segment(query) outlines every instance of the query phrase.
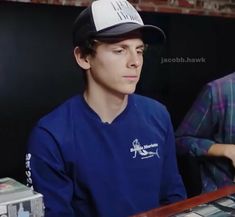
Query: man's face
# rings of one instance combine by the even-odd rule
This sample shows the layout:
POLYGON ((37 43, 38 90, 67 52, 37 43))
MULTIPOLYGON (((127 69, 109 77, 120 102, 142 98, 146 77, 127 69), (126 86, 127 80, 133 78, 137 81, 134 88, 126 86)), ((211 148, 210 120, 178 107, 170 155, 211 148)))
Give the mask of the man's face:
POLYGON ((121 41, 113 43, 109 43, 97 42, 96 52, 94 56, 88 56, 87 59, 89 63, 89 68, 87 71, 88 86, 89 90, 105 92, 117 95, 130 94, 134 92, 136 88, 136 85, 139 80, 142 67, 143 63, 143 58, 144 46, 143 41, 139 38, 130 38, 128 39, 124 39, 121 41))

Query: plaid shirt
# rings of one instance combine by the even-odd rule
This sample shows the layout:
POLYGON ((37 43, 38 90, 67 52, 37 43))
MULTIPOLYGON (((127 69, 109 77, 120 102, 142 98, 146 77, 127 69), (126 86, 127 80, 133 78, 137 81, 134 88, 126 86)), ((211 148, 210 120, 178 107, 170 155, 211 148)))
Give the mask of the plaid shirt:
POLYGON ((211 157, 207 156, 208 149, 215 143, 230 144, 235 144, 235 72, 222 78, 213 81, 207 84, 203 89, 180 125, 176 132, 176 137, 177 151, 179 155, 184 154, 189 154, 198 157, 200 163, 202 183, 203 187, 202 191, 205 192, 216 190, 218 188, 232 183, 235 173, 231 160, 221 157, 211 157))

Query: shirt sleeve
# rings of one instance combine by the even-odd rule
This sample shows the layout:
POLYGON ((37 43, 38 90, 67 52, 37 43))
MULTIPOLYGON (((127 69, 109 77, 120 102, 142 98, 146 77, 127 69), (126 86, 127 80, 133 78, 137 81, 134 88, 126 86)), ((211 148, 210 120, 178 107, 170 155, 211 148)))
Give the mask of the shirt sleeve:
POLYGON ((181 200, 186 199, 186 193, 184 185, 180 174, 179 174, 177 162, 176 157, 175 140, 173 128, 170 119, 169 115, 168 128, 168 130, 166 134, 166 138, 164 154, 163 171, 161 182, 160 200, 160 204, 162 205, 167 204, 174 203, 181 200))
POLYGON ((186 115, 176 132, 176 136, 177 152, 179 154, 184 154, 188 153, 194 156, 202 156, 207 154, 208 150, 215 142, 213 138, 213 133, 215 132, 216 122, 216 113, 213 109, 213 93, 211 85, 207 84, 199 95, 191 108, 186 115))
POLYGON ((44 201, 45 207, 45 217, 52 217, 59 216, 74 217, 73 209, 72 208, 71 203, 73 191, 73 187, 72 182, 66 172, 66 169, 57 143, 55 138, 46 130, 37 126, 33 131, 29 139, 28 148, 26 156, 26 169, 27 181, 28 185, 33 187, 34 190, 43 194, 44 201))

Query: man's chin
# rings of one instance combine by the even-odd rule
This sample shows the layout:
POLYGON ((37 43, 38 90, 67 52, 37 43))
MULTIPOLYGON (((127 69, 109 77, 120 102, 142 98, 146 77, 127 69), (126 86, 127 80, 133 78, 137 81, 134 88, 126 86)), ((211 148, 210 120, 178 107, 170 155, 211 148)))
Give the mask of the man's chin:
POLYGON ((129 95, 134 93, 136 89, 135 87, 134 89, 133 89, 126 91, 126 95, 129 95))

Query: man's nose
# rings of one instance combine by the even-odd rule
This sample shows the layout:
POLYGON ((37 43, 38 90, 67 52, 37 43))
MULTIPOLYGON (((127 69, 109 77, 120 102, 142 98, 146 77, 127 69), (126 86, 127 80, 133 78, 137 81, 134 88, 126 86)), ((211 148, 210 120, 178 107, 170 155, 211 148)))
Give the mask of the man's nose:
POLYGON ((142 57, 143 59, 142 55, 141 55, 135 51, 131 51, 133 52, 130 52, 128 60, 128 67, 134 68, 133 67, 137 68, 137 67, 141 66, 142 62, 142 57))

